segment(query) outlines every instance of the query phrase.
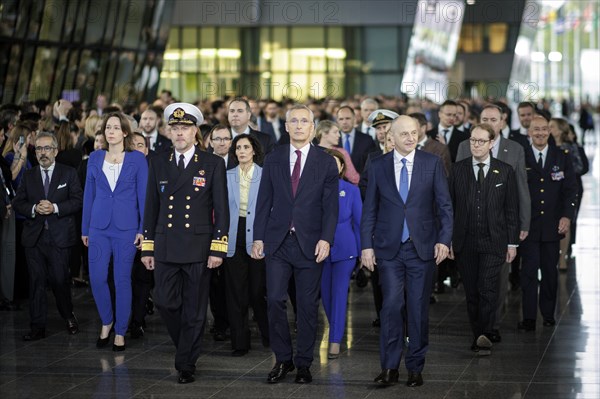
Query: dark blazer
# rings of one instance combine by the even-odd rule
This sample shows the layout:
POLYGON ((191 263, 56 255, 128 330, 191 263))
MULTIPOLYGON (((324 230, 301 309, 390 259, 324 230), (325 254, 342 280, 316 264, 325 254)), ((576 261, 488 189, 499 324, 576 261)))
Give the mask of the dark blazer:
MULTIPOLYGON (((470 137, 470 133, 465 132, 457 129, 458 128, 453 127, 451 137, 449 143, 446 144, 450 152, 450 157, 452 162, 455 162, 458 150, 459 144, 470 137)), ((426 133, 430 138, 437 140, 438 130, 437 126, 430 130, 426 133)))
MULTIPOLYGON (((484 180, 482 194, 486 204, 486 218, 488 225, 489 240, 481 240, 485 244, 481 252, 497 254, 502 257, 506 254, 507 245, 519 245, 519 214, 516 178, 515 172, 511 166, 495 158, 491 158, 489 170, 484 180)), ((478 231, 469 231, 469 224, 474 212, 475 197, 477 185, 473 167, 473 158, 469 157, 453 165, 449 181, 450 191, 454 212, 454 227, 452 243, 455 252, 460 253, 466 240, 467 235, 477 236, 478 231)))
MULTIPOLYGON (((356 129, 355 134, 354 142, 352 145, 352 150, 350 155, 354 166, 358 173, 362 173, 368 154, 377 150, 378 146, 372 138, 368 135, 359 131, 360 130, 356 129)), ((342 148, 344 148, 344 133, 340 133, 340 139, 338 145, 342 148)))
POLYGON ((170 153, 160 153, 152 159, 149 170, 144 215, 144 239, 142 256, 154 256, 157 261, 175 263, 195 263, 206 262, 209 255, 225 258, 227 251, 227 234, 229 227, 229 217, 226 172, 223 160, 218 156, 202 151, 196 146, 195 155, 180 176, 174 155, 174 151, 170 153))
POLYGON ((259 119, 259 127, 261 132, 268 134, 276 145, 285 144, 290 144, 289 134, 286 130, 285 125, 285 120, 280 118, 279 120, 280 128, 280 136, 279 140, 277 140, 272 123, 268 121, 264 118, 259 119))
POLYGON ((81 150, 74 148, 66 150, 60 151, 56 156, 56 162, 78 169, 82 161, 83 157, 83 153, 81 150))
POLYGON ((508 138, 511 140, 515 141, 520 144, 526 149, 530 146, 527 136, 523 135, 520 133, 520 129, 513 129, 515 130, 510 130, 508 138))
MULTIPOLYGON (((519 211, 520 227, 521 231, 529 231, 531 216, 531 199, 527 182, 527 176, 525 168, 525 156, 523 152, 523 148, 514 141, 506 139, 500 135, 498 146, 497 159, 512 166, 516 174, 516 178, 519 202, 519 211)), ((459 145, 457 156, 457 162, 472 156, 469 141, 465 141, 459 145)), ((530 145, 528 150, 531 151, 530 145)))
POLYGON ((27 248, 35 246, 46 222, 56 244, 60 248, 65 248, 75 245, 79 238, 76 233, 75 214, 82 209, 82 192, 76 170, 66 165, 56 163, 52 176, 47 199, 51 202, 57 204, 59 214, 43 215, 36 214, 32 217, 32 207, 45 197, 40 166, 28 170, 24 173, 22 181, 12 202, 13 208, 25 218, 22 236, 22 245, 27 248))
POLYGON ((87 163, 86 182, 84 194, 82 225, 82 236, 88 236, 90 228, 103 230, 112 225, 119 230, 135 230, 142 234, 142 228, 148 171, 148 164, 143 154, 137 151, 126 152, 119 177, 114 191, 111 190, 109 183, 102 169, 106 154, 106 150, 98 150, 91 153, 87 163))
POLYGON ((150 151, 151 150, 158 153, 163 152, 169 152, 173 150, 172 142, 171 140, 164 136, 159 133, 157 133, 157 139, 154 145, 154 148, 150 148, 150 151))
POLYGON ((548 145, 548 152, 543 169, 538 166, 537 161, 531 146, 525 151, 525 155, 528 183, 531 199, 531 222, 527 240, 536 241, 558 241, 564 237, 558 233, 558 225, 561 217, 566 217, 572 220, 575 212, 577 197, 577 183, 571 160, 568 153, 552 145, 548 145))
POLYGON ((376 257, 389 260, 395 257, 400 248, 404 218, 406 218, 412 241, 420 258, 425 261, 434 259, 434 247, 437 242, 450 247, 453 227, 453 214, 447 179, 441 160, 438 156, 422 151, 415 151, 414 166, 406 204, 402 201, 397 187, 394 169, 394 150, 380 157, 373 159, 369 168, 368 182, 361 223, 361 241, 362 249, 374 248, 376 257))
POLYGON ((338 170, 334 158, 311 145, 299 183, 295 197, 292 196, 292 190, 290 168, 290 145, 281 145, 267 156, 264 164, 257 202, 256 215, 254 223, 254 240, 263 240, 266 255, 271 255, 277 251, 289 231, 293 220, 298 241, 304 255, 310 259, 314 259, 314 251, 318 240, 324 240, 332 245, 337 224, 339 206, 338 199, 338 170))
POLYGON ((368 172, 372 159, 383 155, 383 150, 379 149, 368 154, 364 165, 363 170, 360 174, 360 179, 358 185, 360 192, 362 200, 364 201, 366 193, 368 182, 368 172))

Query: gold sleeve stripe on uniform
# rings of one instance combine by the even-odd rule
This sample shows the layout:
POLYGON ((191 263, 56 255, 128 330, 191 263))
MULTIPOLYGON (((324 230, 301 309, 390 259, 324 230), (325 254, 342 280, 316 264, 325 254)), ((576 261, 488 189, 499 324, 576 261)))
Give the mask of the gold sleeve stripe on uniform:
POLYGON ((154 251, 154 241, 152 240, 143 240, 142 243, 142 251, 154 251))
POLYGON ((224 236, 220 238, 222 239, 213 239, 211 243, 210 250, 212 251, 221 252, 225 252, 225 254, 228 250, 228 240, 227 236, 224 236))

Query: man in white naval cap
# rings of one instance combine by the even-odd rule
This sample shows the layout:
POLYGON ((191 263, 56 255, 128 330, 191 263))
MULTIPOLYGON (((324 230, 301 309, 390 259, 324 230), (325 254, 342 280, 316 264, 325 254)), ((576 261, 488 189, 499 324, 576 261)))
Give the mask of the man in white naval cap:
POLYGON ((148 270, 154 270, 156 287, 154 299, 176 348, 175 367, 179 373, 178 382, 182 384, 193 382, 195 370, 201 347, 200 343, 205 323, 208 301, 210 269, 219 267, 227 253, 227 235, 229 224, 229 215, 225 165, 221 157, 199 150, 198 143, 199 126, 203 121, 203 115, 197 107, 186 103, 173 103, 164 110, 165 121, 170 128, 173 151, 157 154, 150 164, 144 219, 144 240, 142 244, 142 261, 148 270))
POLYGON ((392 121, 400 115, 395 112, 390 110, 384 109, 377 109, 368 116, 368 120, 373 128, 375 129, 375 135, 376 141, 379 147, 382 151, 385 147, 385 140, 387 132, 389 132, 391 125, 392 121))

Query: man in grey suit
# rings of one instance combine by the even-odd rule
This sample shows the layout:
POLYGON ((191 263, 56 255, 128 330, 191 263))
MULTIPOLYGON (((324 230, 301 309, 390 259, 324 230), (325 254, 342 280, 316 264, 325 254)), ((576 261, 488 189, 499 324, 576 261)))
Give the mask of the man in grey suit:
MULTIPOLYGON (((491 125, 494 130, 495 136, 491 151, 493 157, 498 159, 512 166, 516 174, 517 188, 519 201, 519 223, 520 227, 519 240, 522 241, 527 237, 531 218, 531 204, 526 172, 525 165, 525 156, 523 147, 518 143, 512 140, 505 139, 500 133, 502 125, 502 111, 497 105, 489 104, 484 107, 480 115, 480 121, 491 125)), ((505 263, 502 267, 499 280, 499 292, 493 332, 489 337, 492 342, 497 343, 501 341, 501 337, 498 329, 500 317, 502 313, 508 288, 508 276, 510 269, 510 263, 505 263)), ((460 144, 457 154, 456 162, 472 156, 469 141, 466 141, 460 144)))

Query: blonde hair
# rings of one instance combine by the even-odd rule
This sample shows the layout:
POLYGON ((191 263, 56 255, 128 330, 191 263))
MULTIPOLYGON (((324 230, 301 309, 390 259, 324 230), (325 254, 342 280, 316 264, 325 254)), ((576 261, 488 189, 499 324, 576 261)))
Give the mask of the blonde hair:
POLYGON ((85 122, 85 123, 84 133, 87 138, 95 139, 96 130, 96 126, 98 122, 101 118, 97 115, 96 114, 88 116, 85 122))

